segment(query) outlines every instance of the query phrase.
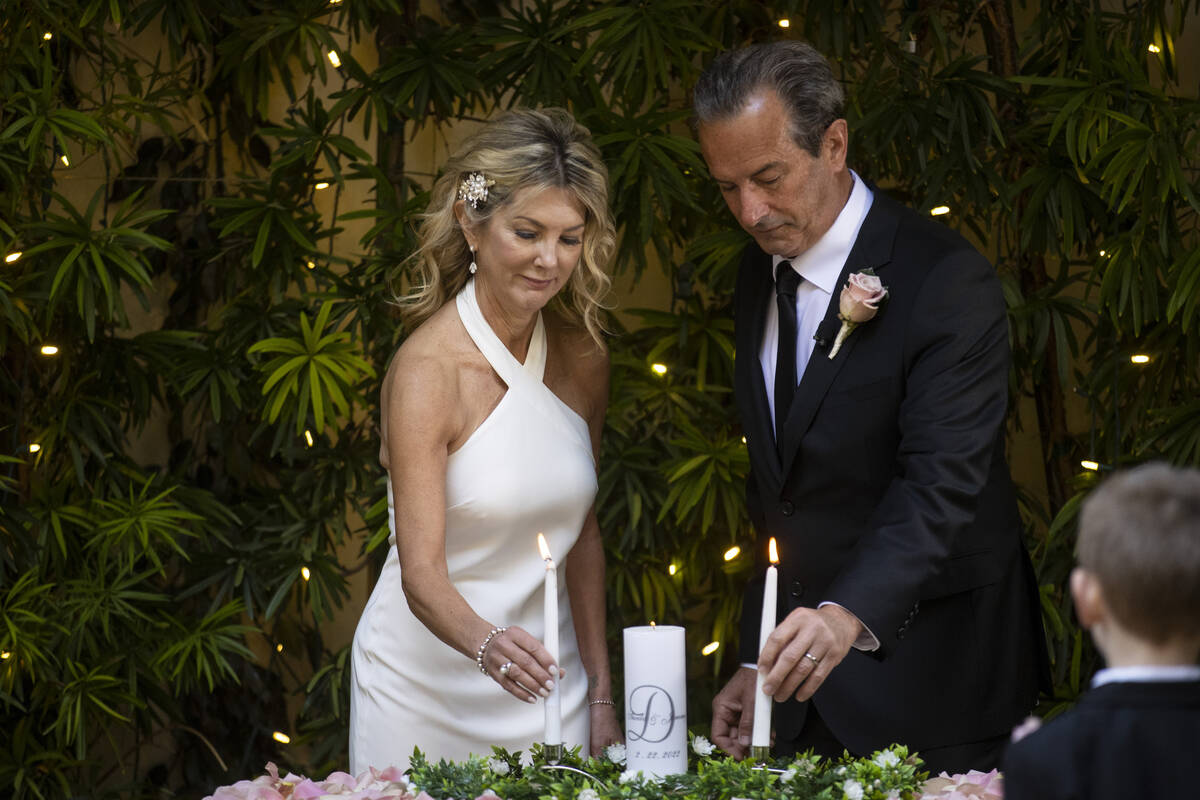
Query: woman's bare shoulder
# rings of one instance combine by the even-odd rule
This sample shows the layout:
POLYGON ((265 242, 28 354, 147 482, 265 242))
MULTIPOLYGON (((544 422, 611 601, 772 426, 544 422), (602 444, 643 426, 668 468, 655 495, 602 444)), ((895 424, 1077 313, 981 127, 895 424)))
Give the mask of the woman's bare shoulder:
POLYGON ((588 413, 584 417, 591 419, 593 411, 603 410, 607 403, 610 364, 607 347, 595 341, 583 326, 563 318, 561 314, 550 312, 545 315, 548 344, 558 368, 570 384, 574 386, 585 400, 588 413))

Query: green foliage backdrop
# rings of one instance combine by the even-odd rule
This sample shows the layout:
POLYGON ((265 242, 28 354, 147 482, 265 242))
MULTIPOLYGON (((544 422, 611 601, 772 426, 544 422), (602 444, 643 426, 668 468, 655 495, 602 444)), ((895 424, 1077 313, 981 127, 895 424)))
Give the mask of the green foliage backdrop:
POLYGON ((711 689, 730 668, 739 586, 751 569, 752 541, 740 500, 747 459, 730 409, 732 263, 744 240, 721 205, 686 128, 688 88, 717 49, 780 36, 806 37, 831 56, 848 88, 855 167, 919 210, 949 205, 948 223, 974 235, 994 258, 1008 294, 1013 352, 1014 425, 1039 431, 1045 473, 1023 477, 1030 541, 1041 577, 1057 686, 1049 710, 1072 700, 1095 662, 1063 596, 1078 500, 1096 478, 1077 467, 1082 457, 1113 466, 1154 457, 1200 465, 1200 185, 1200 103, 1179 90, 1175 43, 1197 24, 1195 0, 1100 6, 1084 0, 1046 0, 1016 9, 1008 0, 555 1, 442 3, 435 20, 408 0, 0 0, 0 255, 0 493, 0 790, 15 797, 201 795, 276 760, 317 773, 344 763, 348 651, 327 646, 322 626, 345 601, 349 577, 378 563, 386 535, 384 484, 376 457, 377 380, 404 333, 390 306, 431 180, 406 169, 406 150, 417 127, 482 117, 513 104, 569 106, 595 133, 613 173, 613 201, 622 236, 616 271, 630 277, 661 269, 672 287, 671 307, 614 318, 612 399, 601 462, 599 513, 608 545, 611 628, 653 619, 687 624, 692 667, 691 722, 704 726, 711 689), (146 429, 163 431, 171 449, 154 464, 133 456, 146 429), (1091 426, 1069 425, 1073 394, 1083 397, 1091 426), (82 162, 104 173, 90 184, 72 179, 82 162), (370 189, 365 208, 345 199, 356 186, 370 189), (1135 350, 1154 356, 1147 366, 1130 365, 1135 350), (131 326, 141 306, 163 311, 131 326), (367 225, 357 243, 343 229, 367 225))

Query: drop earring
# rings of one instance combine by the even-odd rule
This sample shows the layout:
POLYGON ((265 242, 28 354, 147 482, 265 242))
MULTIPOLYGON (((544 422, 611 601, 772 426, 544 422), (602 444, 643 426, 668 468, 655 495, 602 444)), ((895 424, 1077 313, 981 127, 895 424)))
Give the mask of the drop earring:
POLYGON ((470 274, 472 275, 476 274, 478 268, 474 258, 475 250, 474 246, 470 247, 471 257, 471 261, 468 268, 470 274))

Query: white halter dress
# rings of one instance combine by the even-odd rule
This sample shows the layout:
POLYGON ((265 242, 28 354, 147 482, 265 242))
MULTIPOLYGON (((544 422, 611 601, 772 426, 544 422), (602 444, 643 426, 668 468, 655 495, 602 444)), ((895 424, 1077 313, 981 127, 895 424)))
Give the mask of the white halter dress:
MULTIPOLYGON (((536 533, 543 532, 559 569, 560 666, 568 672, 560 687, 564 742, 587 753, 589 732, 586 687, 562 567, 580 532, 598 487, 587 423, 542 383, 547 354, 546 333, 539 315, 524 365, 519 363, 490 328, 479 309, 472 279, 456 298, 457 310, 470 336, 508 388, 498 406, 448 459, 446 481, 445 549, 450 580, 474 610, 493 625, 518 625, 543 641, 543 593, 545 566, 537 550, 536 533)), ((543 739, 544 707, 515 699, 466 657, 435 637, 410 611, 401 586, 401 570, 395 545, 395 513, 390 481, 388 487, 390 536, 387 560, 357 627, 352 654, 350 757, 352 773, 394 765, 406 768, 415 746, 432 761, 490 755, 492 744, 523 751, 543 739)))

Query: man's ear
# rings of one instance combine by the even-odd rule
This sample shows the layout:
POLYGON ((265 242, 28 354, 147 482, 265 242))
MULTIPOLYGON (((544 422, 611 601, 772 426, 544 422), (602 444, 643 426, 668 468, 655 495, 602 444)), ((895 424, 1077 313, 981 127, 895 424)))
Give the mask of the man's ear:
POLYGON ((1077 616, 1082 626, 1089 629, 1108 618, 1108 612, 1100 582, 1095 574, 1082 567, 1075 567, 1070 576, 1070 585, 1077 616))
POLYGON ((838 119, 829 125, 822 137, 822 154, 831 160, 833 166, 839 170, 845 167, 848 150, 848 127, 845 119, 838 119))

